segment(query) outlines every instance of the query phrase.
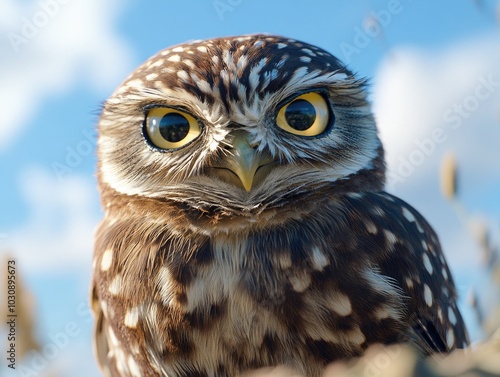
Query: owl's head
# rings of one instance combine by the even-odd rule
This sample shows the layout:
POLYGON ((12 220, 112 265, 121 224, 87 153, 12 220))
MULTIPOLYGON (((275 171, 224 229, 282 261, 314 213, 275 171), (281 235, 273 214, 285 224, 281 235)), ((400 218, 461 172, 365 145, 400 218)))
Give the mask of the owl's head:
POLYGON ((158 206, 173 206, 199 221, 205 216, 208 220, 244 218, 254 222, 257 216, 279 216, 296 211, 308 211, 325 197, 347 192, 379 190, 383 188, 385 172, 382 148, 365 90, 365 81, 357 78, 336 58, 320 48, 295 40, 269 35, 249 35, 192 42, 165 49, 151 58, 132 73, 105 104, 99 124, 98 156, 99 160, 99 180, 105 204, 117 197, 134 202, 145 200, 158 206))

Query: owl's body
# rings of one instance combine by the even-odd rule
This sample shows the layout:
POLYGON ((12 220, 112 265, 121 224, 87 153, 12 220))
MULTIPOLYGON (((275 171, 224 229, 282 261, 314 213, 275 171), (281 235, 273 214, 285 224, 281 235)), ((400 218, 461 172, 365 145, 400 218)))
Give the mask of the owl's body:
POLYGON ((317 47, 280 37, 257 35, 190 43, 165 50, 136 70, 105 104, 99 127, 99 180, 105 216, 97 232, 94 265, 93 308, 97 316, 96 349, 105 376, 234 376, 249 369, 285 364, 308 376, 319 376, 326 363, 359 355, 371 344, 411 343, 425 353, 444 352, 467 345, 466 329, 456 306, 456 290, 435 234, 425 220, 409 205, 383 191, 385 173, 383 151, 363 86, 335 57, 317 47))

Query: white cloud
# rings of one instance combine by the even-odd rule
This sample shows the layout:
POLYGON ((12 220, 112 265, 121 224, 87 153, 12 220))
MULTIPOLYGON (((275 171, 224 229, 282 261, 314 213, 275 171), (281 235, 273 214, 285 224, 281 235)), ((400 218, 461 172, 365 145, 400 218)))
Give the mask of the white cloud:
POLYGON ((435 169, 443 152, 447 150, 454 150, 463 162, 463 169, 469 169, 473 177, 477 179, 486 173, 500 176, 498 140, 500 140, 500 60, 500 43, 496 39, 484 38, 463 43, 444 51, 434 52, 411 49, 399 49, 383 62, 377 74, 374 94, 375 102, 375 110, 382 138, 386 146, 388 169, 405 180, 411 181, 435 169), (400 172, 414 171, 407 180, 400 172))
MULTIPOLYGON (((439 170, 442 156, 450 151, 456 154, 459 165, 460 202, 471 213, 464 217, 469 225, 478 219, 478 214, 495 206, 499 209, 498 194, 500 187, 500 98, 500 45, 497 38, 480 38, 439 51, 418 50, 408 48, 396 50, 382 63, 375 80, 374 93, 374 108, 383 142, 385 146, 389 173, 396 174, 389 181, 389 190, 406 200, 420 211, 437 231, 455 279, 463 304, 468 290, 473 286, 479 292, 487 292, 489 280, 481 263, 479 248, 466 224, 461 223, 451 204, 442 197, 439 185, 439 170), (491 193, 489 198, 483 193, 491 193)), ((462 304, 462 310, 467 320, 474 339, 479 339, 480 335, 473 313, 462 304)), ((493 227, 499 221, 498 213, 496 219, 488 219, 493 227)))
POLYGON ((35 114, 43 103, 44 99, 54 94, 66 91, 79 80, 87 83, 95 90, 112 90, 119 82, 130 68, 131 57, 127 46, 113 28, 115 24, 114 20, 125 3, 116 1, 103 2, 96 0, 43 0, 27 3, 14 0, 5 0, 0 3, 0 32, 3 36, 2 55, 0 62, 0 101, 2 108, 0 115, 0 151, 8 145, 35 114))
MULTIPOLYGON (((374 95, 374 109, 383 142, 385 146, 388 170, 392 177, 389 181, 389 190, 413 198, 425 198, 423 205, 431 210, 444 206, 450 207, 441 197, 439 190, 439 170, 442 156, 450 151, 456 154, 459 165, 459 190, 469 200, 480 197, 485 193, 498 191, 500 184, 500 150, 497 145, 500 138, 500 52, 500 43, 496 39, 482 38, 457 45, 443 51, 435 52, 411 49, 401 49, 393 52, 381 65, 375 80, 374 95)), ((498 197, 492 197, 490 202, 500 208, 498 197)), ((467 206, 476 210, 477 200, 472 200, 467 206)))
POLYGON ((30 210, 30 216, 23 226, 9 232, 5 241, 7 250, 12 250, 20 265, 27 273, 70 270, 83 267, 89 270, 92 258, 94 230, 99 219, 97 191, 94 184, 86 177, 73 174, 61 182, 49 171, 43 168, 32 167, 22 172, 19 187, 30 210))

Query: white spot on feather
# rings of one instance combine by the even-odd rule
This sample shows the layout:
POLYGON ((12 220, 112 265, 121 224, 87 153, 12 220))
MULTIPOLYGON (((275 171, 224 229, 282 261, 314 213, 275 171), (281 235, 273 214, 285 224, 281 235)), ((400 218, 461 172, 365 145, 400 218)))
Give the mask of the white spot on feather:
POLYGON ((146 76, 145 77, 147 81, 154 81, 157 77, 158 79, 158 74, 156 73, 152 73, 146 76))
POLYGON ((141 88, 144 86, 144 82, 142 80, 138 79, 133 79, 135 80, 128 81, 125 85, 126 87, 131 88, 141 88))
POLYGON ((196 65, 192 60, 188 59, 184 59, 182 62, 188 66, 192 69, 196 68, 196 65))
POLYGON ((413 288, 413 280, 410 278, 406 278, 405 280, 406 284, 410 289, 413 288))
POLYGON ((450 350, 452 348, 455 342, 455 337, 452 329, 450 327, 447 331, 446 336, 446 340, 447 346, 450 350))
POLYGON ((238 58, 237 67, 238 71, 240 71, 246 67, 248 63, 248 59, 247 55, 241 55, 239 59, 238 58))
POLYGON ((311 278, 310 274, 306 272, 301 272, 303 273, 298 273, 289 277, 289 279, 292 286, 295 291, 300 293, 303 292, 310 286, 311 282, 311 278))
POLYGON ((178 54, 177 54, 170 56, 170 57, 166 59, 171 62, 178 62, 182 59, 181 58, 178 54))
POLYGON ((121 292, 122 288, 122 278, 120 274, 116 275, 110 284, 108 288, 108 290, 111 294, 115 296, 119 294, 121 292))
MULTIPOLYGON (((149 68, 156 68, 161 66, 164 65, 164 59, 158 59, 158 60, 151 64, 149 68)), ((170 58, 168 60, 172 61, 174 60, 170 60, 170 58)), ((179 55, 174 55, 177 56, 179 55)))
POLYGON ((358 345, 360 345, 365 342, 366 339, 364 335, 359 327, 356 327, 356 328, 346 334, 349 342, 358 345))
POLYGON ((292 263, 292 261, 290 253, 286 252, 280 252, 282 253, 277 253, 276 261, 281 269, 287 269, 291 267, 292 263))
POLYGON ((362 193, 349 193, 346 195, 350 198, 354 199, 358 199, 363 198, 363 197, 362 193))
POLYGON ((180 70, 177 72, 177 76, 182 80, 185 82, 189 81, 189 75, 186 71, 182 70, 180 70))
POLYGON ((428 272, 428 273, 432 275, 433 271, 433 267, 429 258, 427 254, 425 253, 423 253, 422 257, 424 264, 425 267, 428 272))
POLYGON ((433 303, 433 297, 432 292, 430 288, 427 284, 424 284, 424 299, 426 303, 429 307, 431 307, 433 303))
POLYGON ((115 356, 115 364, 118 371, 120 375, 128 375, 128 367, 124 350, 120 348, 118 348, 114 350, 115 356))
POLYGON ((424 233, 423 229, 420 224, 416 219, 415 217, 408 208, 404 207, 402 209, 402 213, 405 218, 410 222, 414 222, 416 225, 420 233, 424 233))
POLYGON ((384 306, 382 307, 377 309, 374 314, 376 319, 380 320, 388 318, 400 319, 400 313, 389 306, 384 306))
POLYGON ((410 222, 415 222, 416 220, 413 214, 405 207, 403 207, 402 212, 403 216, 410 222))
POLYGON ((450 305, 448 308, 448 318, 451 324, 455 325, 457 324, 457 319, 454 310, 450 305))
POLYGON ((311 56, 316 56, 316 54, 311 50, 307 48, 303 48, 300 50, 311 56))
POLYGON ((106 249, 101 258, 101 271, 105 272, 105 271, 109 270, 109 269, 111 266, 113 258, 113 250, 108 248, 109 249, 106 249))
POLYGON ((437 312, 438 318, 441 323, 443 323, 443 315, 441 307, 439 307, 437 312))
POLYGON ((252 68, 248 77, 249 78, 250 88, 254 89, 259 85, 260 79, 260 72, 267 62, 267 58, 263 58, 252 68))
POLYGON ((124 319, 124 323, 127 327, 135 329, 137 325, 139 317, 139 308, 137 307, 131 308, 133 309, 128 310, 126 314, 124 319))
POLYGON ((331 309, 341 316, 346 316, 351 314, 352 312, 352 306, 349 297, 342 293, 338 292, 336 292, 332 297, 330 304, 331 309))
POLYGON ((365 223, 365 226, 368 232, 374 235, 376 235, 378 233, 378 229, 377 228, 373 222, 369 220, 368 219, 365 223))
POLYGON ((112 346, 111 348, 118 348, 120 347, 120 343, 113 330, 111 326, 108 326, 108 338, 112 346))
POLYGON ((169 306, 173 306, 174 295, 173 286, 174 282, 170 270, 166 267, 161 267, 157 276, 157 282, 159 286, 160 290, 160 294, 162 299, 163 304, 169 306))
POLYGON ((276 68, 278 69, 282 68, 285 63, 286 63, 287 59, 288 58, 283 58, 276 64, 276 68))
POLYGON ((389 245, 389 246, 393 246, 397 241, 397 238, 394 233, 388 230, 384 230, 384 234, 387 241, 389 245))
POLYGON ((105 318, 109 318, 108 308, 107 305, 106 301, 102 300, 101 300, 100 304, 101 310, 105 318))
POLYGON ((201 79, 196 79, 198 80, 193 80, 201 91, 208 94, 212 93, 212 88, 210 84, 205 80, 201 79))
POLYGON ((445 268, 443 266, 441 273, 442 271, 442 274, 445 280, 448 280, 449 278, 448 274, 445 268))
POLYGON ((129 354, 127 361, 128 368, 132 377, 142 377, 142 373, 139 367, 134 358, 130 355, 129 354))
POLYGON ((428 251, 428 248, 427 243, 423 240, 421 241, 422 247, 425 251, 428 251))
POLYGON ((330 262, 326 256, 319 248, 315 246, 315 247, 312 248, 312 255, 311 259, 313 267, 316 270, 321 271, 325 268, 324 267, 328 266, 330 262))

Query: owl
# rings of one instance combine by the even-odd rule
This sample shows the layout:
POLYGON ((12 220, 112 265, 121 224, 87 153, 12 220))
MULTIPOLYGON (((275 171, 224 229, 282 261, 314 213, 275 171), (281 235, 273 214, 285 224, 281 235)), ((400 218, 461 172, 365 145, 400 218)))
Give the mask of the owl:
POLYGON ((410 205, 384 191, 385 169, 383 149, 367 96, 366 83, 326 50, 296 40, 270 35, 248 35, 190 42, 163 50, 135 70, 105 103, 98 125, 98 182, 105 215, 96 232, 91 305, 96 318, 95 350, 105 377, 237 376, 246 370, 283 364, 306 376, 318 377, 328 363, 361 355, 372 344, 408 343, 426 355, 468 346, 466 329, 456 304, 457 293, 436 234, 424 218, 410 205))

